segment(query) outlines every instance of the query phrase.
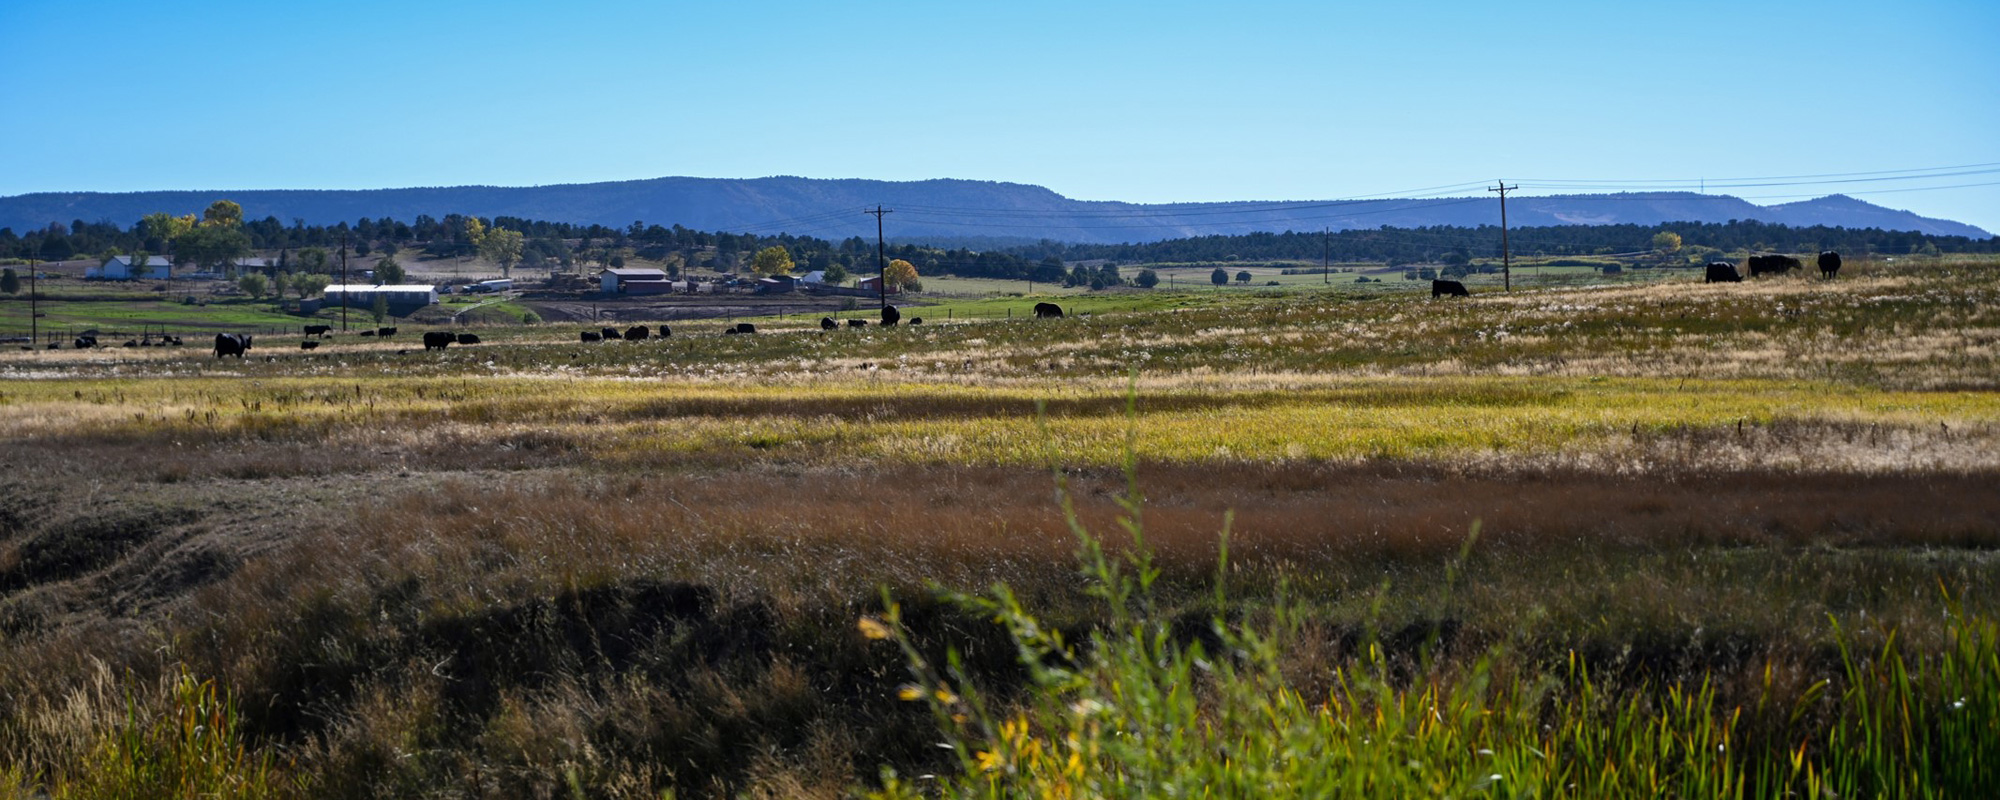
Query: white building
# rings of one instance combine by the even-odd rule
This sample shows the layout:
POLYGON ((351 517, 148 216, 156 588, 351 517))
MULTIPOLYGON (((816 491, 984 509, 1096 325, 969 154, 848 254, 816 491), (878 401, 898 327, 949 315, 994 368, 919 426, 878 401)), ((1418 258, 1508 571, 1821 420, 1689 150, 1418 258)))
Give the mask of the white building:
POLYGON ((168 280, 171 276, 171 263, 163 256, 147 256, 144 265, 135 265, 132 257, 120 255, 112 258, 101 266, 87 268, 84 278, 88 279, 109 280, 168 280))
POLYGON ((339 306, 345 301, 346 307, 366 309, 371 307, 377 297, 383 298, 391 309, 404 309, 398 316, 406 316, 409 310, 439 303, 439 294, 436 285, 419 284, 375 285, 355 284, 338 284, 328 286, 324 292, 326 305, 339 306))

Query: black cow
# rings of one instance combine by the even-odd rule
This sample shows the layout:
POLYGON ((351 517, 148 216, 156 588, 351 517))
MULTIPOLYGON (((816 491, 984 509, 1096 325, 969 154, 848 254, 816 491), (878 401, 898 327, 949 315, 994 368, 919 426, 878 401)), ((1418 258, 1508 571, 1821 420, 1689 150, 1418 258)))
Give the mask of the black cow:
POLYGON ((753 334, 757 332, 757 328, 753 323, 737 323, 734 329, 736 333, 747 334, 753 334))
POLYGON ((1436 279, 1432 281, 1432 294, 1433 300, 1443 296, 1462 297, 1469 297, 1470 293, 1461 281, 1436 279))
POLYGON ((1064 316, 1064 313, 1060 306, 1053 303, 1043 302, 1039 302, 1035 304, 1033 311, 1036 318, 1060 318, 1064 316))
POLYGON ((305 340, 300 342, 300 346, 302 350, 313 350, 319 346, 320 342, 316 340, 305 340))
POLYGON ((423 334, 424 349, 428 351, 433 349, 442 350, 456 342, 456 335, 449 331, 428 331, 423 334))
POLYGON ((604 340, 618 340, 623 338, 621 333, 617 329, 610 327, 605 327, 601 329, 601 335, 604 340))
POLYGON ((648 326, 642 325, 638 325, 627 329, 623 334, 624 339, 629 340, 645 340, 650 338, 650 330, 648 326))
POLYGON ((395 327, 382 327, 377 330, 378 337, 389 337, 395 335, 398 329, 395 327))
POLYGON ((913 325, 920 325, 924 322, 922 317, 913 317, 908 324, 913 325))
POLYGON ((581 342, 596 342, 601 341, 602 337, 600 333, 588 331, 584 331, 580 333, 581 342))
POLYGON ((1823 278, 1830 279, 1834 278, 1842 266, 1842 260, 1840 254, 1834 251, 1822 251, 1817 258, 1817 267, 1822 274, 1823 278))
POLYGON ((860 328, 865 327, 869 324, 867 320, 861 319, 847 319, 846 324, 851 328, 860 328))
POLYGON ((1711 262, 1705 266, 1705 283, 1726 282, 1741 282, 1742 277, 1733 263, 1726 262, 1711 262))
POLYGON ((138 340, 129 340, 122 344, 121 347, 131 348, 135 348, 139 346, 138 340))
POLYGON ((656 333, 658 338, 667 338, 671 336, 671 331, 669 326, 663 324, 658 329, 656 333))
POLYGON ((308 336, 322 337, 331 332, 331 325, 308 325, 303 328, 304 334, 308 336))
POLYGON ((1751 256, 1748 261, 1750 277, 1756 277, 1766 274, 1774 274, 1781 275, 1802 267, 1801 261, 1793 257, 1782 255, 1768 255, 1764 256, 1751 256))
POLYGON ((881 310, 881 324, 884 326, 894 326, 898 324, 901 318, 901 313, 894 305, 885 305, 881 310))
POLYGON ((98 347, 96 337, 89 335, 75 337, 73 344, 76 349, 86 349, 98 347))
POLYGON ((181 337, 175 336, 168 340, 172 346, 182 346, 183 344, 181 337))
POLYGON ((829 317, 823 317, 820 323, 820 327, 824 330, 833 330, 838 327, 838 323, 833 319, 829 317))
POLYGON ((240 359, 244 358, 247 350, 251 348, 253 335, 245 334, 216 334, 214 344, 214 351, 217 358, 233 355, 240 359))
POLYGON ((460 345, 468 345, 479 344, 481 340, 479 336, 475 334, 465 333, 456 334, 456 343, 460 345))

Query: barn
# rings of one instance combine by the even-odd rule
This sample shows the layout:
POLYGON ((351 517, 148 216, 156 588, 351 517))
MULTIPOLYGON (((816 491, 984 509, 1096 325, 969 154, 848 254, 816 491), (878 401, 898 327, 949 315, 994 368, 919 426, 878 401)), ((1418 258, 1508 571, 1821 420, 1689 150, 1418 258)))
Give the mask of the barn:
MULTIPOLYGON (((668 282, 668 277, 662 270, 647 268, 609 268, 600 273, 601 292, 610 293, 619 293, 628 291, 627 283, 635 282, 668 282)), ((643 292, 650 287, 641 287, 643 292)))
POLYGON ((404 316, 417 309, 440 302, 436 285, 422 284, 372 285, 358 284, 336 284, 325 288, 326 305, 331 306, 341 305, 344 299, 347 308, 370 308, 378 297, 383 298, 392 314, 404 316))
POLYGON ((143 265, 135 265, 133 257, 120 255, 112 257, 101 266, 87 268, 84 278, 95 280, 166 280, 170 278, 170 263, 167 258, 160 256, 147 256, 143 265))

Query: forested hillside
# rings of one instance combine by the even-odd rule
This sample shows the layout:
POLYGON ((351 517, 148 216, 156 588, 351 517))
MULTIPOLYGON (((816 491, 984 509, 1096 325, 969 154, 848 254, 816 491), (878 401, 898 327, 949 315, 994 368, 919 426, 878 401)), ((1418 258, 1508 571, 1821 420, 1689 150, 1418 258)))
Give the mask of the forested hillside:
MULTIPOLYGON (((965 180, 888 181, 778 177, 742 180, 673 177, 633 181, 529 187, 474 186, 338 191, 253 190, 110 193, 39 193, 0 198, 0 226, 22 231, 81 221, 127 224, 148 213, 197 214, 218 196, 241 203, 246 219, 267 218, 322 226, 363 217, 411 220, 454 213, 624 227, 637 220, 704 230, 811 235, 832 238, 874 234, 875 220, 862 210, 880 205, 894 211, 885 228, 900 241, 982 238, 1029 242, 1043 239, 1101 244, 1289 230, 1304 231, 1445 226, 1472 227, 1499 223, 1499 204, 1487 196, 1416 198, 1151 204, 1073 200, 1037 185, 965 180)), ((1763 207, 1736 197, 1686 192, 1513 197, 1508 201, 1509 222, 1521 226, 1652 224, 1676 220, 1711 222, 1754 220, 1796 226, 1874 227, 1983 238, 1989 234, 1973 226, 1890 209, 1841 196, 1763 207)))

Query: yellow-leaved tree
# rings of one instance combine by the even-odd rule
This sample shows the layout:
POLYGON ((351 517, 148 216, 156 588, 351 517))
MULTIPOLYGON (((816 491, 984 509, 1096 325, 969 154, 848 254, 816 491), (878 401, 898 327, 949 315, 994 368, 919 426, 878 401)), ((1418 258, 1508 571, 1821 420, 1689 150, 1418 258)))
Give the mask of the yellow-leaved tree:
POLYGON ((884 272, 885 282, 888 287, 904 291, 921 291, 922 286, 916 269, 912 263, 901 259, 896 259, 889 262, 884 272))
POLYGON ((756 274, 764 276, 773 276, 791 273, 794 267, 794 262, 787 249, 781 246, 772 246, 763 249, 756 253, 752 262, 752 269, 756 274))

